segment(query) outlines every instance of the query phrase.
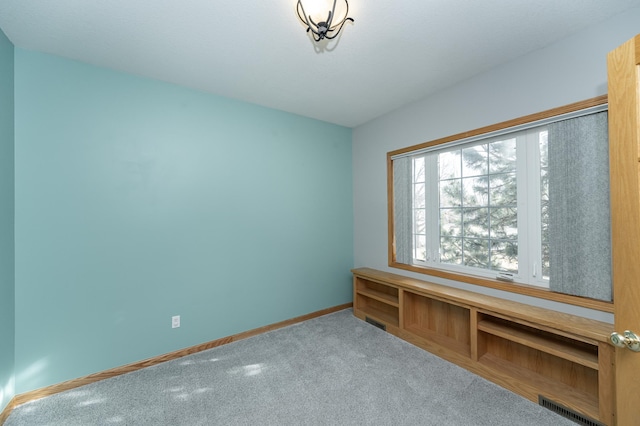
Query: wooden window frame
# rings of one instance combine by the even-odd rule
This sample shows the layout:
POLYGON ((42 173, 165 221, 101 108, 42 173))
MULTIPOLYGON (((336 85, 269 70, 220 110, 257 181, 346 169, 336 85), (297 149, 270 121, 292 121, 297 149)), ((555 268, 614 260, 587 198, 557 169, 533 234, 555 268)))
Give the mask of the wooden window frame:
POLYGON ((387 153, 387 199, 388 221, 388 263, 390 267, 427 275, 505 291, 577 306, 613 313, 613 302, 603 301, 589 298, 558 293, 546 288, 516 283, 507 283, 494 279, 444 270, 400 263, 396 262, 393 205, 393 157, 415 151, 467 138, 474 137, 533 122, 605 104, 608 100, 607 94, 597 97, 556 108, 469 131, 393 151, 387 153))

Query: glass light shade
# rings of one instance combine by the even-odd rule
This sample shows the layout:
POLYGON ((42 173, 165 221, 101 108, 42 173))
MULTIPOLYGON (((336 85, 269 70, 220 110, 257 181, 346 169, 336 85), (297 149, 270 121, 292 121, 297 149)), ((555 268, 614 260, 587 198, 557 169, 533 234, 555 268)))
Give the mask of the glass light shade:
POLYGON ((348 0, 298 0, 296 10, 299 18, 307 28, 307 32, 311 32, 314 40, 318 42, 324 39, 333 39, 338 35, 343 26, 346 21, 355 21, 348 16, 348 0))

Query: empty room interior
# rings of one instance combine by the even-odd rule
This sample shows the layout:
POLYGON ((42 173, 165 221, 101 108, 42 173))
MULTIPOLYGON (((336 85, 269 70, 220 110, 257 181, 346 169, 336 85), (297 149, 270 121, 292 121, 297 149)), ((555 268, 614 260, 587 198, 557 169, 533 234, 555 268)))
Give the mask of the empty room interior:
MULTIPOLYGON (((633 258, 640 253, 640 212, 638 123, 640 43, 640 0, 506 1, 323 1, 316 18, 313 0, 247 1, 1 1, 0 10, 0 423, 18 421, 23 406, 175 361, 254 340, 253 353, 273 346, 265 336, 308 327, 332 342, 330 323, 353 327, 352 340, 375 338, 395 347, 381 352, 419 371, 421 364, 401 357, 423 352, 483 380, 502 398, 514 396, 539 410, 585 425, 634 425, 640 399, 640 326, 640 270, 633 258)), ((336 344, 312 351, 326 355, 313 366, 324 366, 328 389, 356 387, 332 368, 343 363, 359 370, 358 390, 336 400, 358 406, 339 419, 315 413, 298 424, 376 424, 361 412, 375 404, 348 399, 366 395, 363 373, 387 378, 353 354, 336 344)), ((190 424, 242 424, 255 416, 235 414, 233 419, 190 424)), ((456 396, 445 404, 464 407, 470 392, 444 391, 456 396)), ((240 365, 247 377, 268 371, 262 364, 240 365)), ((409 408, 394 423, 417 424, 409 408)), ((445 422, 420 424, 455 424, 470 413, 458 413, 445 422)), ((176 424, 174 417, 158 417, 156 424, 176 424)), ((269 424, 291 421, 272 413, 269 424)), ((120 413, 112 423, 129 424, 120 413)), ((405 402, 423 394, 415 390, 405 402)))

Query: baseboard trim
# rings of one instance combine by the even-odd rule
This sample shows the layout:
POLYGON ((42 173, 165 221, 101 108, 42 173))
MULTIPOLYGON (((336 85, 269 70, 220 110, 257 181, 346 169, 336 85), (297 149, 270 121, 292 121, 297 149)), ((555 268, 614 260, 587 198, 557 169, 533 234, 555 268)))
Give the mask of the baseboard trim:
POLYGON ((130 364, 99 372, 83 377, 59 383, 15 396, 0 414, 0 425, 4 424, 11 411, 16 407, 25 403, 99 381, 128 373, 165 362, 244 339, 308 320, 352 307, 353 303, 346 303, 276 323, 197 345, 175 351, 130 364))
POLYGON ((17 405, 15 395, 0 413, 0 425, 3 425, 12 411, 17 405))

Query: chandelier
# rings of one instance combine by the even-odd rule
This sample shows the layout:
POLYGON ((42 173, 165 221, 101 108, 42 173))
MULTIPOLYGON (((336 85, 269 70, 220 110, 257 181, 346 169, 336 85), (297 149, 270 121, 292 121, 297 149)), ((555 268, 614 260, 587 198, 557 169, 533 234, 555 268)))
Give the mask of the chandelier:
MULTIPOLYGON (((313 38, 317 43, 324 39, 332 39, 337 37, 346 21, 354 22, 354 19, 348 17, 348 1, 344 0, 345 6, 344 16, 338 19, 335 18, 336 4, 337 0, 334 0, 332 9, 329 12, 325 20, 323 12, 314 13, 315 21, 311 14, 307 15, 307 14, 301 0, 298 0, 297 7, 297 13, 299 18, 307 27, 306 32, 311 32, 313 38)), ((306 1, 309 8, 308 0, 304 0, 306 1)))

